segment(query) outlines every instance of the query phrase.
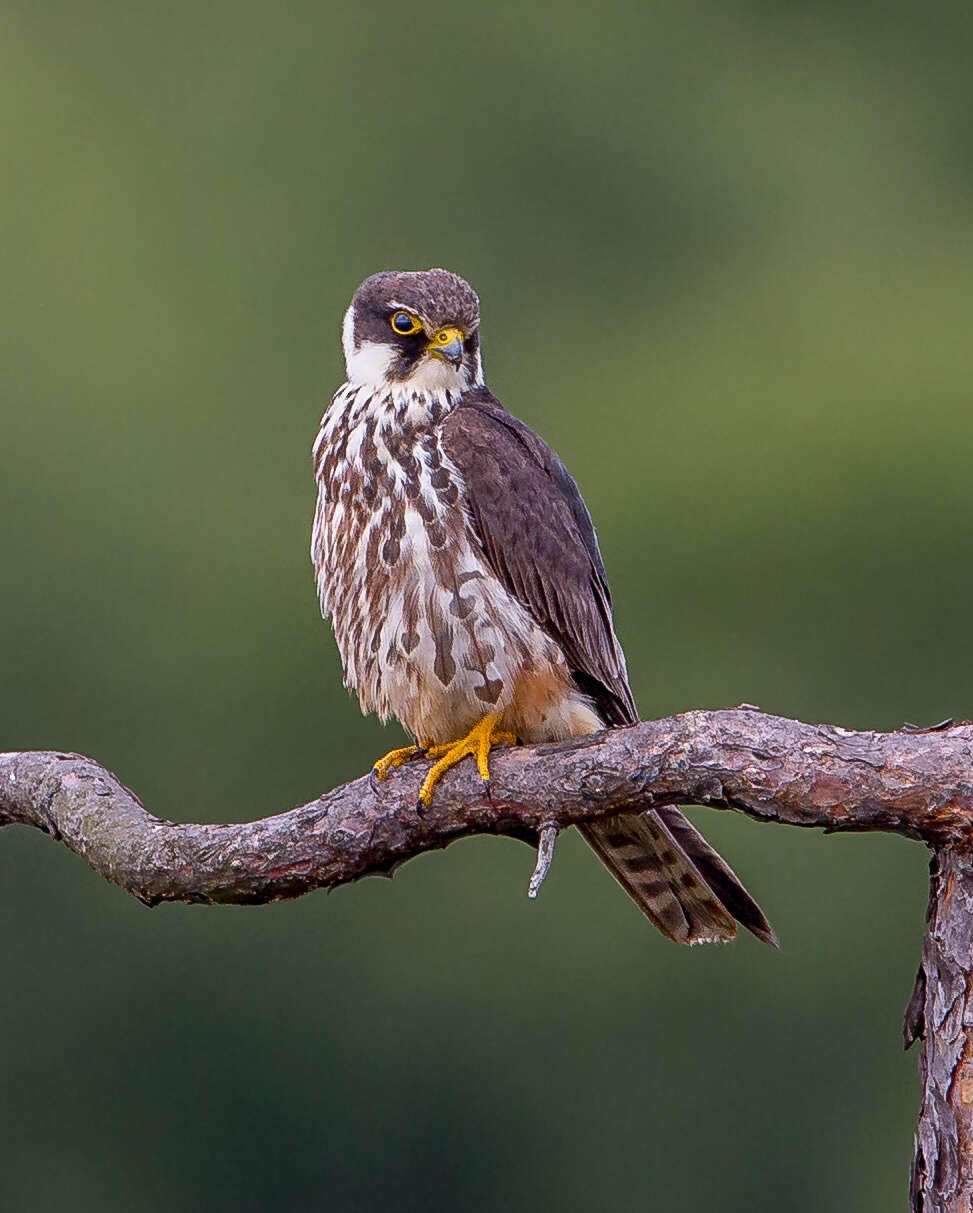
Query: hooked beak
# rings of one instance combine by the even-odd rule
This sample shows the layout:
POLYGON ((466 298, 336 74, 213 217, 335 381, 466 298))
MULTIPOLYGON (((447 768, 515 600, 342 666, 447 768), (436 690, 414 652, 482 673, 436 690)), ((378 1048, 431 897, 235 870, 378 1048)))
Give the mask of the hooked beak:
POLYGON ((455 327, 447 327, 439 330, 434 334, 427 347, 427 352, 445 361, 454 367, 458 367, 461 363, 464 351, 463 346, 464 336, 463 331, 455 327))

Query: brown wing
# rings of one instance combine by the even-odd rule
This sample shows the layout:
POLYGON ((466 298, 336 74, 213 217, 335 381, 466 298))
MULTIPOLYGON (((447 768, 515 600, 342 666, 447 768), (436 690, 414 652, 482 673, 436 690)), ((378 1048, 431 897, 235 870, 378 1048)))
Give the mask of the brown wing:
POLYGON ((575 482, 556 453, 539 436, 507 412, 484 388, 469 391, 442 424, 443 448, 464 479, 471 522, 493 572, 563 650, 578 687, 591 697, 607 725, 635 724, 638 716, 627 678, 624 656, 613 629, 610 592, 591 518, 575 482))
MULTIPOLYGON (((632 725, 638 719, 622 652, 613 629, 610 593, 591 518, 576 484, 555 452, 535 433, 504 410, 485 388, 468 392, 442 425, 443 449, 465 480, 470 520, 492 570, 563 650, 579 688, 591 697, 607 725, 632 725)), ((680 943, 729 940, 736 934, 735 918, 761 940, 776 946, 774 930, 736 875, 677 808, 668 806, 642 814, 602 819, 579 826, 581 833, 635 902, 665 935, 680 943)))

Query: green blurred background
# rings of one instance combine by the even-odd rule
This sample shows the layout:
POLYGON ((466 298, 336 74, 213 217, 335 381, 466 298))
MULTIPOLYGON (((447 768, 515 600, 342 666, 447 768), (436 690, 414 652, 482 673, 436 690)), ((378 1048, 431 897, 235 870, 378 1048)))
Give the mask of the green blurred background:
MULTIPOLYGON (((597 523, 642 715, 750 701, 781 714, 875 728, 973 715, 970 340, 973 226, 969 5, 670 2, 524 6, 4 2, 0 10, 0 536, 0 749, 65 748, 98 757, 160 814, 180 820, 242 819, 281 810, 362 772, 400 735, 362 718, 343 690, 331 634, 319 618, 306 551, 313 499, 308 447, 341 372, 338 323, 356 283, 376 269, 445 265, 470 278, 481 294, 487 380, 504 402, 555 444, 579 479, 597 523)), ((918 1083, 898 1036, 922 937, 927 858, 921 846, 879 836, 827 838, 695 810, 773 918, 784 946, 678 950, 647 926, 572 834, 537 904, 524 897, 532 857, 519 843, 478 838, 409 864, 397 877, 263 909, 143 908, 40 834, 11 828, 1 835, 0 1204, 4 1210, 529 1210, 904 1210, 918 1083)))

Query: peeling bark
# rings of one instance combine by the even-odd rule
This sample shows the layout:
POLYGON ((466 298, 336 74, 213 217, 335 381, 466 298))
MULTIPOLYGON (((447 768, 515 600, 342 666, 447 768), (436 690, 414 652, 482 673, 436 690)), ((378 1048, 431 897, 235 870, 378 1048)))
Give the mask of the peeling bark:
POLYGON ((913 1213, 969 1213, 973 1208, 973 1061, 970 1034, 973 1020, 973 860, 969 852, 953 849, 936 852, 931 863, 931 888, 928 922, 915 994, 906 1015, 906 1046, 921 1037, 925 1043, 920 1059, 922 1103, 916 1135, 911 1191, 913 1213))
POLYGON ((945 722, 927 730, 908 726, 895 733, 857 732, 774 717, 742 704, 737 710, 694 712, 562 743, 497 751, 492 757, 489 795, 469 763, 446 774, 429 809, 418 813, 415 800, 427 763, 409 763, 380 784, 360 778, 291 811, 242 825, 182 825, 153 817, 109 771, 83 756, 50 752, 0 753, 0 825, 19 823, 42 829, 80 855, 95 871, 151 906, 163 902, 260 904, 394 870, 409 858, 467 835, 493 833, 545 844, 530 888, 535 892, 549 864, 557 830, 596 817, 678 803, 737 810, 755 819, 834 831, 887 831, 925 842, 933 851, 929 922, 915 991, 906 1014, 905 1044, 924 1039, 920 1066, 923 1094, 912 1177, 913 1213, 973 1213, 973 836, 973 722, 945 722))

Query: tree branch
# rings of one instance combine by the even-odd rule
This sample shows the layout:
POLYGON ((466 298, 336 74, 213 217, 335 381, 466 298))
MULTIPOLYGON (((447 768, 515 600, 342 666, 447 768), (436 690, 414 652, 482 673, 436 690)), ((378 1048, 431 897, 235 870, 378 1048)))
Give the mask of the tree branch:
POLYGON ((969 847, 973 836, 973 725, 968 723, 892 733, 854 732, 827 725, 813 726, 747 709, 694 712, 563 743, 498 751, 491 760, 491 796, 486 796, 472 764, 463 764, 438 786, 433 806, 420 817, 415 798, 425 763, 409 764, 375 787, 363 777, 291 811, 242 825, 180 825, 154 818, 112 774, 90 759, 71 754, 29 752, 0 755, 0 825, 17 822, 43 829, 83 857, 95 871, 150 905, 165 901, 254 904, 299 896, 318 887, 333 887, 370 874, 389 874, 409 858, 470 834, 505 834, 533 842, 543 825, 561 828, 599 816, 679 802, 739 810, 756 819, 829 830, 880 830, 902 834, 937 847, 969 847))
POLYGON ((501 751, 491 757, 492 785, 488 796, 471 762, 446 775, 429 810, 417 811, 416 796, 426 763, 408 764, 381 784, 362 778, 288 812, 243 825, 178 825, 149 815, 136 797, 100 764, 79 755, 48 752, 0 753, 0 826, 17 822, 42 829, 84 858, 95 871, 150 905, 167 902, 260 904, 378 874, 388 875, 409 858, 471 834, 504 834, 540 845, 528 895, 535 895, 551 863, 558 829, 595 817, 677 803, 693 803, 740 811, 755 819, 835 831, 888 831, 923 841, 933 849, 929 928, 905 1027, 906 1044, 924 1039, 920 1068, 924 1088, 910 1189, 913 1213, 969 1213, 973 1199, 973 858, 973 723, 944 722, 927 730, 908 726, 895 733, 857 732, 774 717, 744 705, 735 710, 691 713, 562 743, 501 751))

